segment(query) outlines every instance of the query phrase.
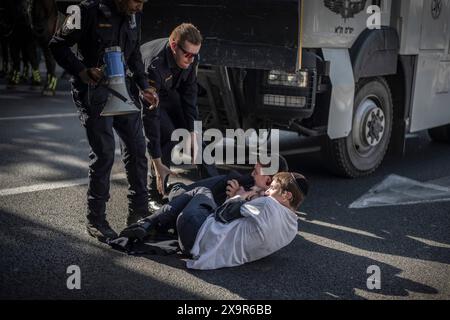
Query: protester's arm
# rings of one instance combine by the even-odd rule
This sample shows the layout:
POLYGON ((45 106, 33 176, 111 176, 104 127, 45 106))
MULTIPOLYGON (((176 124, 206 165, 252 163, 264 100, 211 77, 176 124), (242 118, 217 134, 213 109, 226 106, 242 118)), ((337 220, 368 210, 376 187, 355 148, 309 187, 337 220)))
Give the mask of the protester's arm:
POLYGON ((251 217, 256 218, 261 215, 262 211, 263 212, 266 205, 267 197, 263 197, 248 202, 244 204, 241 208, 241 215, 244 217, 251 217))

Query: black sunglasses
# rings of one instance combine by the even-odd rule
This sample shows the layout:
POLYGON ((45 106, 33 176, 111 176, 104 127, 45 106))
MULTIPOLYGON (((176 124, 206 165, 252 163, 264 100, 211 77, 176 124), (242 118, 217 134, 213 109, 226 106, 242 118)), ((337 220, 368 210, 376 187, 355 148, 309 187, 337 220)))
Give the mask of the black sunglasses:
POLYGON ((182 51, 183 52, 185 57, 188 58, 193 58, 191 57, 197 58, 199 55, 199 53, 192 53, 186 50, 180 45, 177 44, 177 48, 178 46, 182 51))

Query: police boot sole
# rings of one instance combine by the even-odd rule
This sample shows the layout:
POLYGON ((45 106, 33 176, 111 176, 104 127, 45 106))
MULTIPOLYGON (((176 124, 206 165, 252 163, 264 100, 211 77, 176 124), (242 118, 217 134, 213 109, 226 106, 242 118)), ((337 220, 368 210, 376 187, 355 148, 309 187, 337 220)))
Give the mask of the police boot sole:
POLYGON ((103 243, 106 243, 108 239, 112 239, 117 238, 117 235, 118 234, 109 236, 105 235, 99 231, 98 230, 98 229, 90 227, 87 227, 86 230, 88 234, 99 241, 103 243))
POLYGON ((145 229, 137 227, 137 228, 130 229, 126 230, 128 229, 123 230, 120 234, 120 237, 126 237, 132 239, 137 239, 142 240, 147 236, 147 232, 145 229))

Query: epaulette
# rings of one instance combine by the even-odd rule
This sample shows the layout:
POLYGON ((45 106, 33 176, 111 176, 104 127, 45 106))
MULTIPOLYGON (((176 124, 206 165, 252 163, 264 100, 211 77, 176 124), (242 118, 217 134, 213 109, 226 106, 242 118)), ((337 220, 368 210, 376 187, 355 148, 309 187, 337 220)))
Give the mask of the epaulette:
POLYGON ((102 3, 99 4, 99 9, 106 18, 110 18, 112 14, 110 8, 104 4, 102 3))
POLYGON ((99 4, 99 0, 86 0, 82 1, 79 5, 81 7, 83 7, 87 9, 95 6, 99 4))
POLYGON ((155 69, 160 65, 163 60, 158 56, 157 56, 153 58, 150 63, 150 68, 155 69))

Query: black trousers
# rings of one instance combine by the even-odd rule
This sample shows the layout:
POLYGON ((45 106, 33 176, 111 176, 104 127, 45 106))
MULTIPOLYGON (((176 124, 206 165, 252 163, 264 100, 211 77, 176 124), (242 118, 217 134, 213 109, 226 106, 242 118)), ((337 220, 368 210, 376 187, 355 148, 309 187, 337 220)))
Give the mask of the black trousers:
POLYGON ((147 163, 145 142, 141 117, 139 112, 124 115, 104 117, 99 115, 103 107, 86 101, 97 101, 95 95, 88 100, 84 91, 72 90, 74 101, 79 110, 80 118, 85 129, 90 148, 89 181, 87 196, 88 211, 87 216, 89 220, 104 219, 106 204, 110 197, 110 178, 112 167, 114 163, 115 141, 113 130, 115 130, 120 139, 121 152, 129 185, 128 190, 128 196, 129 214, 137 213, 143 216, 148 215, 147 163))
POLYGON ((11 56, 13 64, 13 69, 17 71, 21 71, 21 56, 24 63, 30 63, 33 70, 39 70, 39 64, 37 50, 37 45, 36 40, 33 34, 30 26, 20 24, 15 27, 10 39, 11 51, 11 56))
POLYGON ((57 10, 53 7, 57 4, 46 1, 33 0, 31 7, 31 19, 33 28, 33 32, 35 36, 37 43, 40 47, 44 56, 47 72, 50 76, 55 76, 56 64, 53 56, 50 51, 49 47, 49 43, 53 36, 54 30, 49 30, 49 20, 57 22, 57 16, 60 16, 59 19, 62 20, 62 14, 57 12, 52 13, 52 9, 57 10))
POLYGON ((204 187, 197 187, 178 196, 160 208, 157 212, 146 219, 148 221, 162 229, 169 229, 176 228, 178 235, 181 248, 185 254, 189 254, 194 244, 198 232, 205 221, 217 206, 210 190, 204 187))
POLYGON ((47 74, 52 76, 56 76, 56 63, 48 45, 50 40, 51 40, 51 37, 42 36, 44 37, 39 37, 38 36, 37 41, 42 51, 45 61, 46 66, 47 74))
POLYGON ((222 205, 225 201, 227 199, 226 188, 228 184, 228 181, 235 179, 237 180, 242 179, 243 175, 236 171, 232 170, 226 175, 220 175, 200 180, 196 182, 189 185, 178 183, 171 191, 169 195, 169 202, 185 192, 187 192, 195 189, 201 187, 207 188, 211 191, 213 198, 217 205, 222 205))
POLYGON ((0 38, 1 51, 2 57, 2 71, 5 72, 5 73, 9 71, 9 64, 10 42, 9 38, 0 38))

